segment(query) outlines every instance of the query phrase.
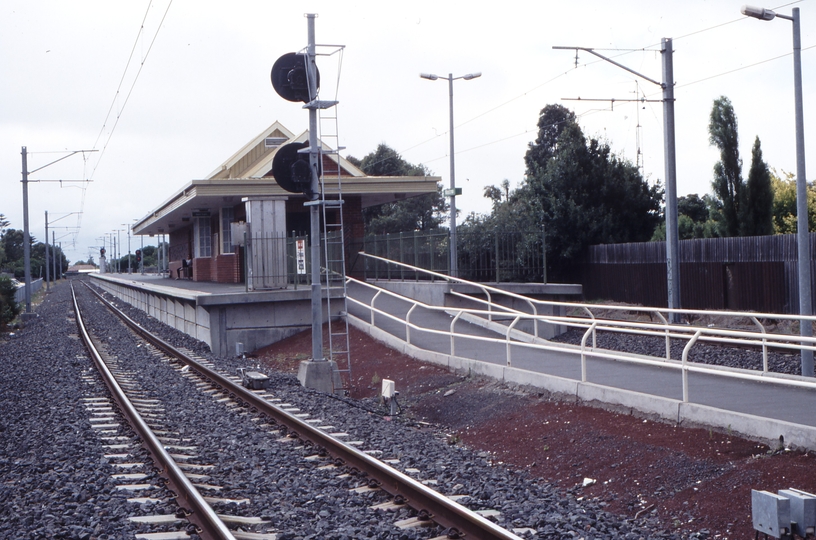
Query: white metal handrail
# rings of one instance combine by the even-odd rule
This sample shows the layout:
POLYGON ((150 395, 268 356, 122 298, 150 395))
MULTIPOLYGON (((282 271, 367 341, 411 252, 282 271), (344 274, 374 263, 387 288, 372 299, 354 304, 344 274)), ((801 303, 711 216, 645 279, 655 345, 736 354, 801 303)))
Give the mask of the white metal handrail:
POLYGON ((456 338, 503 344, 506 351, 506 366, 512 366, 512 346, 524 347, 536 350, 578 354, 581 360, 581 380, 586 381, 587 374, 586 361, 587 357, 599 358, 680 370, 683 374, 683 399, 688 401, 688 373, 693 372, 745 380, 772 382, 793 387, 816 389, 816 380, 799 376, 768 372, 766 358, 763 359, 763 372, 720 366, 709 366, 688 361, 688 352, 697 341, 706 341, 742 345, 762 346, 765 352, 769 346, 797 350, 804 348, 816 350, 816 338, 808 338, 809 346, 800 345, 804 337, 781 334, 769 334, 765 331, 759 332, 693 327, 678 325, 594 319, 590 324, 585 318, 564 316, 534 315, 518 312, 502 339, 455 332, 455 326, 464 313, 484 317, 491 311, 428 305, 423 303, 352 278, 348 280, 377 291, 368 303, 349 297, 351 302, 371 311, 370 320, 374 322, 374 313, 405 325, 407 337, 411 329, 449 337, 451 357, 456 355, 455 342, 456 338), (681 361, 672 360, 668 357, 662 360, 614 351, 586 347, 587 336, 594 335, 598 330, 634 333, 687 340, 681 361), (514 341, 510 337, 512 329, 524 318, 539 320, 548 323, 587 329, 580 347, 549 343, 514 341), (410 315, 418 307, 452 316, 449 330, 442 330, 420 326, 410 320, 410 315), (404 319, 375 307, 373 302, 381 295, 388 295, 412 305, 404 319))
POLYGON ((421 272, 436 278, 477 287, 498 294, 541 305, 574 308, 580 308, 591 315, 592 310, 606 310, 636 312, 646 315, 656 316, 665 322, 666 318, 663 314, 674 314, 692 316, 712 316, 737 318, 787 320, 794 321, 808 320, 816 323, 816 315, 783 314, 775 313, 704 310, 661 308, 628 305, 624 306, 616 305, 555 301, 532 299, 525 296, 488 285, 449 276, 404 263, 365 253, 361 251, 360 255, 387 263, 408 268, 415 272, 421 272))

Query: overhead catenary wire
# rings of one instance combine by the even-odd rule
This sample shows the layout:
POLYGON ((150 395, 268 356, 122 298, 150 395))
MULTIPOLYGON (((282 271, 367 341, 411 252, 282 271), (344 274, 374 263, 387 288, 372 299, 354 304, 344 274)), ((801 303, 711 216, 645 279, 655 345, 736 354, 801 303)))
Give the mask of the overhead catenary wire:
MULTIPOLYGON (((131 96, 147 59, 153 47, 171 6, 173 0, 169 0, 168 4, 150 43, 139 65, 139 68, 129 89, 122 104, 121 108, 116 116, 114 124, 103 146, 99 157, 91 173, 90 177, 92 178, 104 156, 107 148, 131 96)), ((131 60, 136 46, 139 41, 139 36, 137 36, 136 42, 127 63, 122 79, 123 81, 131 60)), ((120 81, 120 85, 117 89, 111 107, 111 111, 120 92, 122 81, 120 81)), ((100 137, 104 129, 110 114, 110 109, 101 130, 100 137)), ((139 34, 140 36, 144 28, 144 19, 140 28, 139 34)), ((99 136, 94 144, 94 148, 96 148, 99 140, 99 136)), ((148 11, 151 8, 149 4, 148 11)), ((148 16, 146 12, 145 19, 148 16)))
MULTIPOLYGON (((463 126, 526 96, 530 93, 582 67, 588 67, 605 61, 597 59, 576 66, 507 101, 493 107, 471 118, 456 125, 456 128, 463 126)), ((787 53, 763 60, 744 66, 712 75, 690 82, 682 84, 676 84, 674 88, 682 88, 763 64, 786 57, 793 53, 787 53)), ((504 142, 537 130, 538 129, 526 129, 513 135, 501 137, 472 147, 455 150, 456 155, 462 154, 504 142)), ((672 40, 676 41, 717 29, 737 22, 744 21, 746 17, 741 17, 681 35, 672 40)), ((610 56, 610 58, 616 58, 637 52, 645 52, 652 51, 652 48, 661 44, 657 43, 638 48, 626 49, 594 49, 603 50, 620 51, 620 54, 610 56)), ((399 152, 402 154, 448 134, 448 131, 444 131, 431 138, 416 144, 399 152)), ((449 157, 448 154, 419 162, 424 165, 449 157)), ((773 7, 774 10, 801 3, 805 0, 798 0, 773 7)), ((644 98, 660 95, 660 91, 649 94, 644 94, 644 98)), ((815 48, 816 45, 801 48, 803 52, 815 48)), ((578 117, 584 116, 588 113, 601 112, 595 110, 586 112, 578 117)))

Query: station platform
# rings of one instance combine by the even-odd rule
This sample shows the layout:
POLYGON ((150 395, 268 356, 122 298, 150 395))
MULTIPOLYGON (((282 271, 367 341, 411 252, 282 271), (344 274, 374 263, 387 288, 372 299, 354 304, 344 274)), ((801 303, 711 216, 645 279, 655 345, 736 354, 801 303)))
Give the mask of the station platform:
MULTIPOLYGON (((219 356, 231 356, 243 351, 252 351, 281 340, 311 327, 311 295, 309 286, 302 285, 286 289, 247 291, 244 284, 228 284, 177 279, 153 274, 92 274, 92 283, 119 299, 138 308, 168 325, 209 345, 213 353, 219 356)), ((324 321, 328 316, 328 303, 324 301, 324 321)))

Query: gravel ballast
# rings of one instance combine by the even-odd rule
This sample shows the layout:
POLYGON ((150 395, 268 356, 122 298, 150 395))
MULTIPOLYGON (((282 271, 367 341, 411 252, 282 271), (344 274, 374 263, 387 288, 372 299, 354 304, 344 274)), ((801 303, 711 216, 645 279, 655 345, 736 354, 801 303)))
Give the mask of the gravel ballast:
MULTIPOLYGON (((492 520, 524 537, 545 538, 583 537, 588 538, 681 538, 663 530, 646 517, 635 519, 622 518, 604 511, 602 503, 583 500, 579 490, 561 492, 549 483, 532 477, 523 471, 511 471, 496 461, 489 453, 475 452, 461 445, 452 445, 449 436, 445 433, 400 417, 391 418, 383 415, 384 411, 376 400, 354 400, 323 395, 301 387, 293 375, 270 373, 273 380, 272 393, 317 418, 327 419, 339 431, 349 433, 351 439, 364 441, 362 449, 372 451, 377 458, 385 460, 400 460, 393 466, 402 471, 417 469, 421 471, 417 476, 431 487, 446 495, 466 495, 458 502, 474 510, 497 511, 501 514, 492 520)), ((251 359, 229 358, 212 358, 205 345, 149 317, 143 312, 116 300, 116 305, 137 322, 171 343, 187 348, 212 361, 222 370, 233 373, 240 367, 253 367, 251 359)), ((378 538, 413 538, 413 531, 394 531, 387 528, 377 533, 378 538)), ((683 537, 697 537, 696 533, 686 533, 683 537)), ((395 518, 389 516, 383 521, 390 522, 395 518)), ((425 532, 416 537, 430 537, 425 532)))

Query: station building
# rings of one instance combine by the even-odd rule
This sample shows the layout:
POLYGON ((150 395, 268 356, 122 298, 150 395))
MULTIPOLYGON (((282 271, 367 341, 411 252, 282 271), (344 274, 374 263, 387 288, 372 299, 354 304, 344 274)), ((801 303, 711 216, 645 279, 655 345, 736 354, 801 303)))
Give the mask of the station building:
MULTIPOLYGON (((304 195, 285 191, 275 180, 272 170, 276 153, 287 144, 309 142, 308 130, 297 135, 276 121, 240 149, 202 180, 193 180, 184 185, 171 197, 135 223, 132 228, 134 234, 169 238, 169 278, 222 283, 243 283, 249 275, 249 290, 285 288, 292 280, 292 239, 306 237, 310 228, 310 215, 304 195)), ((345 243, 364 236, 363 208, 436 192, 439 177, 370 177, 321 141, 325 198, 337 198, 342 190, 343 231, 345 243)), ((325 222, 339 223, 339 207, 327 210, 325 222)))

